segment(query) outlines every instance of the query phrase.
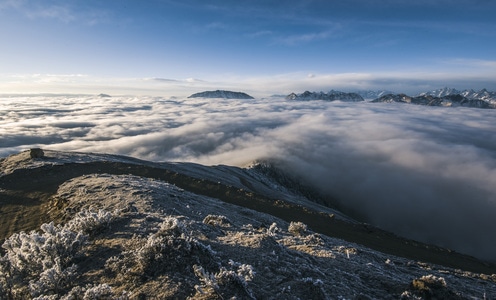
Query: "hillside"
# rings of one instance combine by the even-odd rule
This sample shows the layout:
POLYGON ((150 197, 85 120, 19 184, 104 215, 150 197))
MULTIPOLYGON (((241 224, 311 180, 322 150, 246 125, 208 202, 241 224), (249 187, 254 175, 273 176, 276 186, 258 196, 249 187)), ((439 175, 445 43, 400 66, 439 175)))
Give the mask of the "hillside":
POLYGON ((412 299, 416 297, 446 299, 492 299, 496 294, 496 267, 449 250, 400 238, 349 218, 339 212, 312 202, 296 190, 278 184, 283 180, 265 174, 276 174, 263 166, 244 169, 226 166, 209 167, 188 163, 153 163, 122 156, 48 151, 26 151, 0 160, 1 240, 5 239, 0 266, 0 298, 22 299, 49 296, 53 299, 87 299, 109 298, 132 299, 165 298, 222 299, 234 297, 238 299, 324 299, 349 298, 412 299), (41 231, 19 234, 41 227, 41 231))

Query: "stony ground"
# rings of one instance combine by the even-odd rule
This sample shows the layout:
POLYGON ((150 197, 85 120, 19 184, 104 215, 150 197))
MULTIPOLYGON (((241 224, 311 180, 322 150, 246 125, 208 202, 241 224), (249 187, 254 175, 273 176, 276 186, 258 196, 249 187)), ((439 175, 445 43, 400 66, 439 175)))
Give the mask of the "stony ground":
POLYGON ((334 211, 311 203, 304 207, 304 199, 261 174, 221 168, 211 169, 190 165, 160 165, 119 157, 70 153, 46 152, 43 157, 32 159, 27 151, 1 160, 0 186, 1 239, 5 239, 0 267, 0 298, 77 299, 104 299, 108 298, 135 299, 232 299, 419 299, 495 299, 496 293, 496 267, 447 250, 402 239, 341 216, 334 211), (258 193, 269 187, 272 192, 269 198, 258 193), (37 229, 44 223, 40 231, 21 234, 17 232, 37 229))

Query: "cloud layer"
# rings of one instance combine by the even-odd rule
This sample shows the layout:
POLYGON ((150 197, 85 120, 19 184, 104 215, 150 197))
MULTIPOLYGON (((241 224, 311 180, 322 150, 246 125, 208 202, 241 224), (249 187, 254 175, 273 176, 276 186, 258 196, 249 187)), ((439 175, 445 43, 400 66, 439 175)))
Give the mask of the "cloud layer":
POLYGON ((284 169, 333 198, 345 211, 366 221, 401 235, 444 246, 483 258, 496 261, 496 242, 493 231, 496 226, 496 142, 494 136, 494 110, 462 108, 439 108, 394 104, 349 103, 316 101, 310 102, 293 102, 275 98, 257 100, 183 99, 155 97, 119 97, 105 98, 74 96, 1 98, 0 119, 0 157, 34 146, 60 150, 88 151, 123 154, 156 161, 189 161, 207 164, 223 164, 243 166, 260 159, 272 160, 284 169))
POLYGON ((405 93, 412 95, 446 86, 462 90, 471 88, 477 90, 484 88, 491 90, 495 89, 494 77, 496 76, 495 61, 469 60, 454 60, 441 62, 452 69, 448 72, 435 72, 431 71, 415 72, 406 71, 402 72, 344 73, 320 73, 311 71, 254 76, 244 76, 220 74, 208 76, 208 80, 193 78, 178 79, 170 78, 120 78, 98 77, 81 74, 34 74, 0 75, 0 92, 7 94, 46 93, 93 94, 103 93, 126 95, 147 95, 167 97, 186 97, 198 91, 216 89, 241 90, 255 97, 266 97, 276 94, 289 94, 293 92, 301 92, 305 90, 326 92, 332 89, 346 91, 369 90, 389 90, 399 93, 405 93), (476 69, 476 65, 484 69, 476 69))

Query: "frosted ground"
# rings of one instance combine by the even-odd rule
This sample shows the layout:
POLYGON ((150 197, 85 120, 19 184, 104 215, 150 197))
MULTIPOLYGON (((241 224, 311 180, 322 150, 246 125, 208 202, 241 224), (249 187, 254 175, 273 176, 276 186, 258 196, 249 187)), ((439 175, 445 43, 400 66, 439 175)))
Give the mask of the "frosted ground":
POLYGON ((122 154, 154 161, 172 161, 195 162, 207 165, 221 164, 239 166, 246 166, 257 160, 266 160, 322 193, 331 204, 352 216, 403 236, 442 246, 495 262, 496 243, 493 230, 496 226, 496 144, 494 124, 496 111, 465 108, 440 108, 393 104, 352 103, 315 101, 297 102, 276 98, 248 100, 198 99, 120 96, 107 98, 92 96, 25 96, 0 98, 0 156, 5 156, 37 145, 47 149, 122 154))
MULTIPOLYGON (((0 184, 2 197, 33 197, 32 192, 38 191, 38 196, 49 195, 48 199, 40 202, 30 214, 24 214, 24 220, 46 214, 56 223, 46 222, 38 232, 12 234, 3 244, 3 254, 0 258, 0 299, 147 299, 152 298, 177 299, 327 299, 492 299, 496 294, 496 275, 461 270, 382 253, 360 245, 314 232, 318 224, 312 221, 319 215, 331 226, 340 226, 338 220, 344 220, 352 226, 355 222, 343 216, 332 214, 332 210, 308 201, 302 195, 283 186, 264 174, 263 169, 209 168, 192 164, 156 164, 118 156, 46 151, 44 157, 31 159, 28 151, 0 160, 0 184), (281 200, 269 203, 280 212, 290 206, 299 211, 294 218, 317 211, 308 224, 284 220, 261 212, 264 196, 257 196, 265 190, 272 190, 271 196, 281 200), (255 202, 258 211, 219 200, 237 199, 241 196, 248 207, 255 202), (160 179, 152 179, 159 174, 160 179)), ((444 250, 443 256, 456 260, 472 260, 444 250)), ((369 228, 365 235, 380 235, 379 231, 369 228)), ((384 243, 392 243, 388 235, 381 235, 384 243)), ((14 205, 16 217, 24 210, 14 205)), ((2 214, 8 213, 8 202, 2 214)), ((434 246, 425 249, 434 253, 434 246)), ((412 246, 412 241, 401 241, 412 246)))

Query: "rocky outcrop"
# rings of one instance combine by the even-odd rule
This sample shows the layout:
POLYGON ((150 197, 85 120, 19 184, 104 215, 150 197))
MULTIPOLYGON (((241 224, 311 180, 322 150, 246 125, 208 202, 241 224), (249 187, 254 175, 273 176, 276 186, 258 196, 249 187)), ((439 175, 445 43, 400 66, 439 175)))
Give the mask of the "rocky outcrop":
POLYGON ((42 149, 38 148, 34 148, 30 149, 30 156, 32 159, 39 158, 43 158, 44 156, 44 151, 42 149))

